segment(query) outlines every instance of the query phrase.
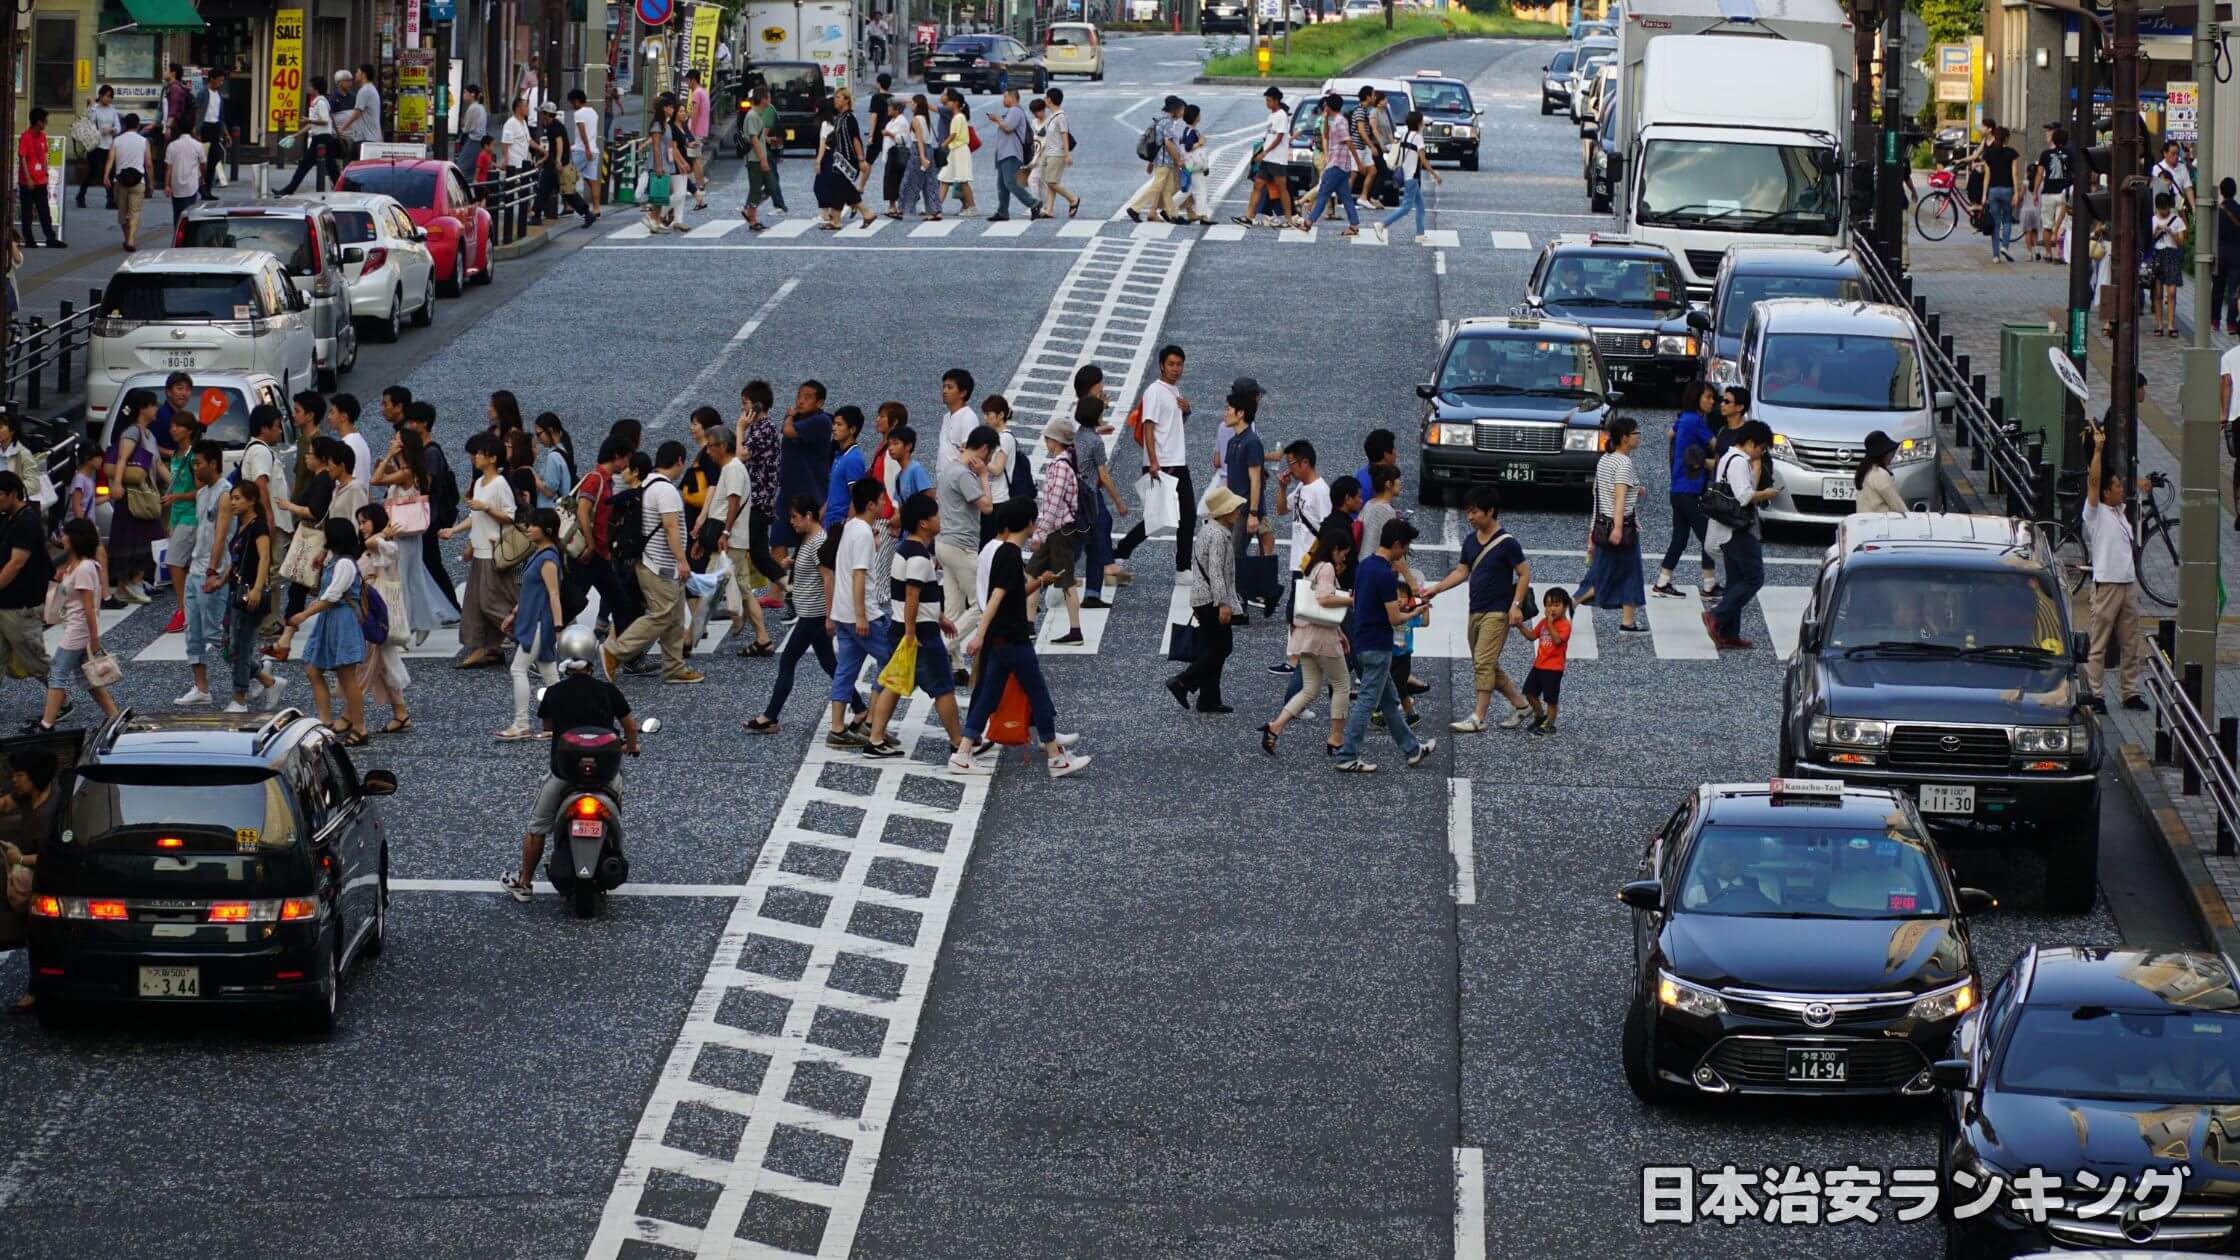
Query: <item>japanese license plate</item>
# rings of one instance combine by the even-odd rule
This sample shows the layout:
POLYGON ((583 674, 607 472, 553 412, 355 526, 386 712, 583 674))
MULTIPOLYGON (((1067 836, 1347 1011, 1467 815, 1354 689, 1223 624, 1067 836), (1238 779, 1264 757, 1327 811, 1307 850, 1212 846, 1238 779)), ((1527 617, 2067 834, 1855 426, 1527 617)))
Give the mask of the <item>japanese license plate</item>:
POLYGON ((1796 1048, 1786 1048, 1786 1080, 1792 1083, 1815 1084, 1840 1084, 1848 1081, 1848 1051, 1844 1049, 1796 1048))
POLYGON ((1931 785, 1922 785, 1919 801, 1923 813, 1951 814, 1971 814, 1975 812, 1976 789, 1969 785, 1931 785))
POLYGON ((1619 383, 1630 382, 1633 376, 1632 368, 1618 365, 1610 365, 1609 369, 1614 382, 1619 383))
POLYGON ((961 81, 961 75, 957 74, 944 74, 939 77, 942 82, 956 83, 961 81))
POLYGON ((159 998, 200 997, 199 967, 173 967, 143 966, 139 968, 138 996, 159 998))
POLYGON ((571 821, 571 836, 578 837, 603 837, 604 825, 602 821, 595 819, 577 819, 571 821))
POLYGON ((1824 478, 1822 497, 1832 501, 1855 501, 1857 497, 1857 487, 1850 478, 1824 478))
POLYGON ((197 354, 191 350, 172 350, 164 352, 164 366, 168 368, 194 368, 197 364, 197 354))
POLYGON ((1508 482, 1533 482, 1536 478, 1536 469, 1533 464, 1511 462, 1499 465, 1497 471, 1498 480, 1508 482))

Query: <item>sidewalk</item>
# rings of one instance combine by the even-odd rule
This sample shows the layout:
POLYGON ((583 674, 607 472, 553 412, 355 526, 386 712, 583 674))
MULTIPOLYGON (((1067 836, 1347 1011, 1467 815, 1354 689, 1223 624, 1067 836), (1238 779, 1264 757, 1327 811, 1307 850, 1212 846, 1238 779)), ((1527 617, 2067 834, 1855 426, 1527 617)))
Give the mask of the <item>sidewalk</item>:
MULTIPOLYGON (((1942 320, 1942 331, 1952 338, 1955 353, 1971 356, 1970 370, 1995 384, 1999 374, 1999 331, 2001 323, 2045 319, 2062 327, 2067 313, 2068 270, 2065 265, 2026 262, 1993 264, 1987 237, 1957 232, 1943 243, 1913 239, 1909 245, 1914 290, 1942 320)), ((2182 873, 2201 901, 2200 917, 2227 949, 2240 948, 2233 922, 2240 917, 2240 857, 2215 856, 2216 815, 2207 795, 2185 796, 2177 766, 2154 767, 2155 715, 2112 707, 2103 724, 2122 743, 2115 751, 2117 773, 2172 845, 2182 873)), ((2148 396, 2141 408, 2139 464, 2142 471, 2164 471, 2176 482, 2179 463, 2170 451, 2177 442, 2182 353, 2189 340, 2145 337, 2140 346, 2140 369, 2148 378, 2148 396)), ((2219 717, 2240 716, 2240 607, 2226 614, 2219 630, 2214 709, 2219 717)), ((2089 324, 2087 413, 2097 417, 2108 405, 2109 346, 2096 316, 2089 324)), ((2234 504, 2228 470, 2220 467, 2220 570, 2240 574, 2240 536, 2231 528, 2234 504)), ((2141 618, 2148 636, 2169 612, 2142 598, 2141 618)), ((2213 333, 2209 343, 2220 351, 2236 343, 2233 337, 2213 333)), ((2190 311, 2190 278, 2180 295, 2181 311, 2190 311)))

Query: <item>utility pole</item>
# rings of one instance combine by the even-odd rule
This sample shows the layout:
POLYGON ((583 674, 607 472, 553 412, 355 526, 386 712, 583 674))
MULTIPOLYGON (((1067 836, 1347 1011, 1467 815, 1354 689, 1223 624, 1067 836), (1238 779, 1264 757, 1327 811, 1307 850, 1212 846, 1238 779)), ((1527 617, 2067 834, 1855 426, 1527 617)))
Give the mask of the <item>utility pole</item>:
MULTIPOLYGON (((1878 24, 1883 16, 1880 0, 1854 0, 1852 11, 1854 30, 1854 59, 1852 124, 1847 143, 1849 159, 1845 173, 1848 183, 1846 200, 1847 216, 1855 220, 1874 203, 1873 193, 1876 183, 1877 130, 1874 119, 1876 100, 1872 75, 1878 47, 1878 24)), ((1889 78, 1893 68, 1886 61, 1882 73, 1889 78)))
POLYGON ((2195 263, 2192 346, 2185 352, 2179 443, 2179 533, 2180 555, 2177 656, 2180 677, 2186 677, 2186 666, 2199 665, 2202 693, 2192 698, 2201 713, 2215 716, 2216 639, 2219 614, 2219 444, 2221 412, 2218 351, 2210 348, 2209 331, 2218 314, 2211 306, 2210 276, 2216 233, 2217 179, 2212 170, 2213 100, 2218 87, 2215 71, 2215 5, 2202 3, 2196 10, 2192 54, 2196 86, 2195 263))
MULTIPOLYGON (((0 47, 6 54, 0 58, 0 73, 7 81, 0 84, 0 132, 12 148, 16 139, 17 129, 13 80, 21 50, 19 23, 21 13, 27 11, 32 0, 12 0, 5 6, 4 31, 0 31, 0 47)), ((15 161, 12 157, 0 165, 0 221, 0 225, 11 225, 17 222, 15 161)), ((12 345, 12 320, 0 317, 0 373, 4 371, 12 345)), ((13 264, 8 250, 0 247, 0 288, 9 283, 13 264)), ((0 398, 12 398, 12 387, 0 382, 0 398)))
MULTIPOLYGON (((2116 0, 2114 11, 2112 109, 2114 133, 2109 172, 2112 227, 2110 276, 2114 295, 2110 431, 2106 456, 2108 463, 2123 470, 2130 483, 2136 480, 2139 289, 2134 272, 2141 253, 2140 190, 2144 183, 2138 97, 2140 61, 2139 0, 2116 0)), ((2127 497, 2136 537, 2138 495, 2127 497)))
POLYGON ((1906 236, 1904 183, 1910 178, 1910 164, 1903 141, 1903 101, 1905 68, 1910 64, 1904 42, 1902 10, 1893 11, 1881 25, 1881 64, 1879 168, 1875 184, 1875 242, 1886 272, 1893 277, 1904 272, 1904 245, 1906 236))
MULTIPOLYGON (((2069 293, 2065 351, 2082 379, 2087 370, 2087 336, 2094 297, 2093 282, 2095 267, 2090 250, 2088 197, 2093 171, 2084 154, 2094 145, 2092 97, 2095 91, 2100 50, 2098 21, 2078 21, 2078 54, 2073 71, 2073 93, 2068 149, 2069 191, 2069 293)), ((2085 402, 2064 391, 2065 405, 2061 460, 2063 470, 2080 470, 2087 466, 2085 402)))

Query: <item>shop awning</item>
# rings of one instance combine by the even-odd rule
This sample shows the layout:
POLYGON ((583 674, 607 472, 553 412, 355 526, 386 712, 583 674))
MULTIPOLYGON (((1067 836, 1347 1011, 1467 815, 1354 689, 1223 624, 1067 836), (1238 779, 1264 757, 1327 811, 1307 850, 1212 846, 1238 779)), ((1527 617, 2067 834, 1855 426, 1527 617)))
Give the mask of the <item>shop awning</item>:
POLYGON ((102 15, 102 34, 109 34, 124 30, 147 34, 195 33, 203 31, 207 26, 191 0, 118 0, 124 12, 108 9, 102 15))

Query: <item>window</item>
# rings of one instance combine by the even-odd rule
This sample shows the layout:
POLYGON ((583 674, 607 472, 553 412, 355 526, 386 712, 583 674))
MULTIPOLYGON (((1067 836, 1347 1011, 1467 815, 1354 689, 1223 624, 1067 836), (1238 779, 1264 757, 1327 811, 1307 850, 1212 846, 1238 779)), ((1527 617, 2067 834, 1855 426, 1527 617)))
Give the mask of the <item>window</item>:
POLYGON ((344 245, 364 244, 377 239, 374 216, 368 212, 346 210, 336 213, 337 234, 344 245))
POLYGON ((1859 281, 1852 277, 1836 275, 1788 276, 1753 274, 1731 275, 1727 292, 1720 297, 1717 333, 1722 337, 1738 335, 1748 315, 1757 303, 1777 298, 1816 298, 1840 301, 1857 301, 1866 296, 1859 281))
POLYGON ((2018 1092, 2183 1104, 2227 1105, 2240 1091, 2240 1020, 2224 1013, 2197 1010, 2129 1011, 2090 1006, 2071 1008, 2033 1006, 2022 1010, 1997 1075, 2002 1088, 2018 1092))
POLYGON ((1869 335, 1785 333, 1766 337, 1764 370, 1755 397, 1765 403, 1811 409, 1886 411, 1912 410, 1922 406, 1924 393, 1915 345, 1910 338, 1869 335))
POLYGON ((160 77, 160 37, 131 31, 123 31, 98 37, 95 76, 98 82, 155 83, 160 77))
POLYGON ((1676 904, 1695 913, 1740 916, 1882 919, 1940 917, 1946 912, 1927 841, 1912 834, 1904 815, 1895 811, 1878 822, 1770 826, 1706 825, 1690 853, 1676 904))
POLYGON ((104 295, 103 308, 109 317, 130 321, 244 319, 258 312, 258 285, 254 276, 231 274, 151 273, 121 273, 113 277, 104 295))
MULTIPOLYGON (((76 19, 40 16, 36 22, 32 39, 31 104, 62 114, 76 114, 75 91, 77 51, 76 19)), ((65 117, 58 122, 50 122, 49 133, 60 134, 68 131, 69 121, 65 117)))
POLYGON ((1638 306, 1668 309, 1684 302, 1684 289, 1676 268, 1668 259, 1588 254, 1571 254, 1554 259, 1549 265, 1540 292, 1547 303, 1589 306, 1638 306))
POLYGON ((1590 344, 1582 340, 1537 341, 1523 337, 1475 337, 1459 338, 1441 369, 1438 380, 1441 391, 1468 394, 1545 394, 1559 396, 1601 395, 1603 388, 1590 344))
POLYGON ((315 268, 310 249, 308 221, 302 218, 283 215, 228 215, 189 218, 182 224, 183 234, 179 245, 200 248, 236 248, 262 251, 276 257, 294 274, 311 274, 315 268))
POLYGON ((1946 652, 2003 649, 2065 660, 2067 639, 2056 594, 2037 574, 2007 570, 1878 565, 1854 570, 1837 591, 1822 651, 1834 654, 1853 649, 1905 647, 1946 652))

